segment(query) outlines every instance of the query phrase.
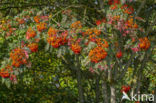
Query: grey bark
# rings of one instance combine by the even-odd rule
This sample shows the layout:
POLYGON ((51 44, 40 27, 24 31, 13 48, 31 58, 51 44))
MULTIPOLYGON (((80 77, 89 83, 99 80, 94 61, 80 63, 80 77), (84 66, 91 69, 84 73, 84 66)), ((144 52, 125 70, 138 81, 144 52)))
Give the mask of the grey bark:
POLYGON ((75 62, 76 60, 75 66, 77 71, 76 75, 77 73, 77 81, 78 87, 79 99, 80 103, 84 103, 84 98, 82 85, 82 81, 80 80, 82 80, 81 75, 81 67, 79 61, 79 59, 77 55, 75 55, 75 62))
POLYGON ((78 67, 77 70, 77 79, 78 87, 79 99, 80 103, 84 103, 83 89, 82 86, 81 75, 81 71, 78 67))
POLYGON ((102 86, 102 93, 103 99, 103 103, 109 103, 109 102, 108 99, 109 101, 108 95, 108 91, 106 90, 108 90, 106 81, 103 81, 102 86))
POLYGON ((155 87, 154 94, 154 102, 152 103, 156 103, 156 89, 155 87))
POLYGON ((99 103, 100 92, 99 85, 100 80, 100 76, 97 76, 96 79, 96 103, 99 103))
POLYGON ((111 83, 110 87, 111 93, 111 99, 110 103, 116 103, 116 97, 115 88, 111 83))

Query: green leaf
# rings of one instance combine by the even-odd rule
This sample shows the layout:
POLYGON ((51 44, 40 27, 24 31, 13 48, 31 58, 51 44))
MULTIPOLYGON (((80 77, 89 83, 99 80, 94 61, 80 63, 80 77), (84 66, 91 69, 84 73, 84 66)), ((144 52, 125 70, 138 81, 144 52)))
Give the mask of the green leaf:
POLYGON ((60 58, 62 53, 62 49, 59 49, 57 55, 58 58, 60 58))
POLYGON ((81 64, 84 66, 86 66, 90 61, 88 56, 86 56, 84 60, 82 60, 81 64))
POLYGON ((14 72, 15 75, 19 75, 19 73, 16 69, 14 72))
POLYGON ((48 51, 50 46, 48 42, 45 47, 45 51, 48 51))
POLYGON ((91 41, 88 45, 88 50, 89 50, 95 47, 96 45, 96 43, 92 42, 91 41))
POLYGON ((10 88, 11 84, 11 81, 9 80, 5 80, 5 83, 8 88, 10 88))
POLYGON ((61 24, 66 22, 67 20, 67 15, 63 15, 62 19, 61 24))
POLYGON ((6 81, 4 80, 6 79, 2 78, 2 84, 6 81))

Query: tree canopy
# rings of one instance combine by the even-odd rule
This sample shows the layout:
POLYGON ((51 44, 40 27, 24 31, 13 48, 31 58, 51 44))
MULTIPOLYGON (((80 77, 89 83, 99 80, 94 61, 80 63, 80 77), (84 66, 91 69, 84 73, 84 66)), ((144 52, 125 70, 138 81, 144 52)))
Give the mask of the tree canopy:
POLYGON ((0 70, 0 79, 1 83, 0 88, 0 101, 3 103, 139 103, 156 102, 156 47, 155 43, 156 23, 156 0, 45 0, 2 0, 0 3, 0 70), (147 94, 148 96, 142 99, 141 94, 147 94), (136 98, 133 100, 132 95, 134 95, 137 94, 136 98), (130 97, 129 99, 123 97, 126 95, 130 97))

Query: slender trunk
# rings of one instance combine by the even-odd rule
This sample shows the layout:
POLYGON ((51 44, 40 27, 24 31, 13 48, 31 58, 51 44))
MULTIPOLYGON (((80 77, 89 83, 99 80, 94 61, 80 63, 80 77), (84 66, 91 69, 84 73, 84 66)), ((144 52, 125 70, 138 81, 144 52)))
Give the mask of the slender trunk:
POLYGON ((99 103, 99 99, 100 95, 99 85, 100 77, 98 75, 96 78, 96 103, 99 103))
POLYGON ((98 0, 101 11, 104 7, 104 1, 102 0, 98 0))
POLYGON ((76 56, 75 61, 76 61, 75 65, 77 72, 77 79, 78 89, 79 97, 79 101, 80 103, 84 103, 84 98, 82 85, 81 76, 81 67, 79 63, 79 59, 77 55, 76 56))
POLYGON ((108 100, 109 100, 108 95, 107 89, 108 90, 106 82, 107 81, 103 81, 102 86, 102 91, 103 95, 102 93, 103 97, 103 103, 109 103, 108 100))
POLYGON ((78 67, 77 70, 77 79, 78 87, 79 99, 80 103, 84 103, 84 99, 82 86, 81 77, 81 71, 78 67))
POLYGON ((131 96, 135 94, 135 90, 134 86, 131 90, 130 94, 131 96))
POLYGON ((116 97, 115 88, 111 83, 110 87, 111 93, 111 102, 109 103, 116 103, 116 97))
POLYGON ((152 103, 156 103, 156 89, 155 87, 154 94, 154 102, 152 103))
POLYGON ((141 82, 139 81, 138 80, 136 91, 136 93, 140 93, 141 82))
POLYGON ((137 82, 138 80, 137 84, 136 93, 140 93, 141 82, 142 78, 142 71, 141 71, 138 77, 138 78, 137 82))

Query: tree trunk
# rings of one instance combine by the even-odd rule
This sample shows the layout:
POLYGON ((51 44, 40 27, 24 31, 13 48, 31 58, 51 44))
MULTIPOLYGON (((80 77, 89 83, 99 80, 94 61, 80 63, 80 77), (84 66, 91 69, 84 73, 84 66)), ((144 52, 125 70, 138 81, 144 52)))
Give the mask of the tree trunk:
POLYGON ((110 87, 111 93, 111 102, 109 103, 116 103, 116 96, 115 92, 115 88, 111 83, 110 87))
POLYGON ((152 103, 156 103, 156 89, 155 87, 154 94, 154 102, 152 103))
POLYGON ((78 67, 77 70, 77 79, 78 87, 79 99, 80 103, 84 103, 83 89, 82 87, 81 76, 81 71, 78 67))
POLYGON ((84 98, 82 85, 81 76, 81 67, 79 63, 79 59, 77 55, 75 55, 75 62, 76 60, 75 66, 77 71, 76 75, 77 73, 77 79, 78 89, 79 97, 79 101, 80 103, 84 103, 84 98))
POLYGON ((99 0, 100 9, 102 10, 104 7, 104 1, 103 0, 99 0))
POLYGON ((108 90, 106 82, 107 81, 103 81, 102 86, 102 91, 103 99, 103 103, 109 103, 108 100, 109 100, 108 96, 108 92, 106 91, 108 90))
POLYGON ((137 84, 136 93, 140 93, 141 83, 142 75, 142 71, 138 72, 140 73, 137 80, 137 84))
POLYGON ((96 79, 96 103, 99 103, 100 92, 99 87, 100 76, 97 76, 96 79))

